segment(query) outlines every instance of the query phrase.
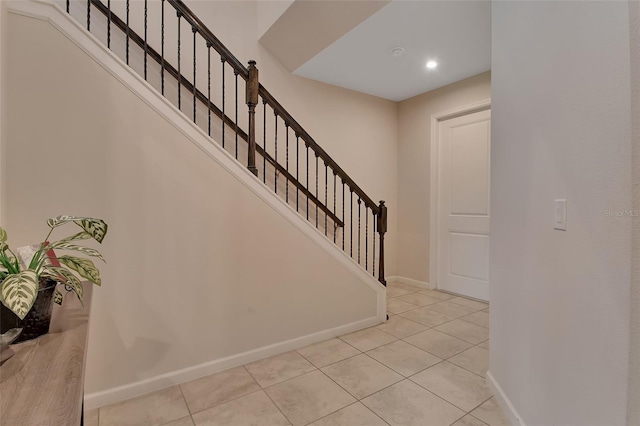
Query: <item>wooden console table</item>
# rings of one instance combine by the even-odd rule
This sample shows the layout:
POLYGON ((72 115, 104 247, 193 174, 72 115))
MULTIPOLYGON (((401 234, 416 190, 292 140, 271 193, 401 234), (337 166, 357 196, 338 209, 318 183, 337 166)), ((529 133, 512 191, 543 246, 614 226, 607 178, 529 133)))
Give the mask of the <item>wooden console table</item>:
POLYGON ((70 293, 65 296, 63 306, 54 305, 51 324, 49 333, 36 339, 10 346, 16 354, 0 367, 0 425, 26 425, 30 426, 61 425, 81 425, 85 365, 88 336, 89 313, 91 304, 92 287, 91 283, 84 283, 84 308, 75 295, 70 293))

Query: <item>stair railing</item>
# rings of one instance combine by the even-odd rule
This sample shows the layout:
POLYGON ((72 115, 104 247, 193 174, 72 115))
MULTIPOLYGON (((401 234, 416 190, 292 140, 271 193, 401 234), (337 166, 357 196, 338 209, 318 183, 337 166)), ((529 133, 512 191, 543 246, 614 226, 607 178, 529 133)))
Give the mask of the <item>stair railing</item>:
POLYGON ((383 200, 377 205, 309 134, 259 81, 259 73, 254 60, 246 68, 181 0, 160 0, 160 11, 154 10, 160 21, 160 53, 150 45, 148 36, 150 3, 143 1, 143 23, 131 20, 131 0, 119 2, 108 0, 106 4, 99 0, 66 1, 66 11, 77 18, 82 13, 81 22, 86 20, 86 29, 102 40, 110 50, 116 52, 116 36, 120 37, 119 54, 124 61, 177 106, 184 113, 240 161, 242 146, 238 145, 239 140, 246 142, 246 166, 255 176, 259 177, 300 214, 304 216, 345 252, 385 285, 384 256, 384 238, 387 231, 387 208, 383 200), (169 21, 167 3, 174 10, 177 20, 176 53, 166 49, 169 21), (203 70, 197 63, 199 48, 203 43, 206 48, 206 93, 198 88, 203 70), (220 58, 220 87, 212 87, 212 49, 220 58), (191 42, 192 63, 183 71, 183 48, 191 42), (239 101, 242 85, 248 112, 245 117, 239 114, 239 101), (183 21, 193 35, 185 44, 183 21), (134 48, 142 52, 142 64, 135 63, 134 48), (259 124, 262 124, 262 146, 257 141, 259 124), (118 3, 122 10, 114 11, 111 4, 118 3), (102 16, 101 20, 91 14, 94 9, 102 16), (112 32, 112 26, 120 30, 119 34, 112 32), (226 108, 232 98, 232 111, 226 108), (263 157, 260 170, 257 157, 263 157), (232 90, 228 90, 227 83, 230 78, 232 90), (189 78, 184 73, 189 71, 193 72, 189 78), (232 76, 224 72, 230 68, 232 76), (261 105, 262 115, 257 112, 261 105), (243 123, 248 131, 242 130, 243 123), (281 146, 278 154, 279 138, 281 146))

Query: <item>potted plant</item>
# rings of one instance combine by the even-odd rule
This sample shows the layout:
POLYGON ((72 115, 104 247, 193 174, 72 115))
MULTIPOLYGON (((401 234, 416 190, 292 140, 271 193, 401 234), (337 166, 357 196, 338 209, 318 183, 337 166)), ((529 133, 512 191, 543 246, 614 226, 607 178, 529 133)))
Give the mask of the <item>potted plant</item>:
MULTIPOLYGON (((93 261, 87 258, 68 255, 56 255, 53 250, 77 252, 105 261, 97 250, 77 244, 81 240, 94 239, 101 244, 109 228, 103 220, 89 217, 59 216, 46 221, 50 229, 43 242, 35 247, 32 258, 22 263, 20 257, 7 245, 7 232, 0 226, 0 298, 2 314, 2 333, 6 333, 12 325, 10 315, 14 315, 15 328, 29 327, 29 315, 34 319, 39 329, 31 338, 46 333, 51 316, 51 300, 58 304, 62 304, 63 294, 56 286, 61 283, 67 291, 73 291, 82 302, 83 290, 80 277, 101 286, 100 274, 93 261), (55 228, 72 222, 83 230, 70 236, 54 242, 48 240, 55 228)), ((7 339, 13 337, 14 332, 7 339)))

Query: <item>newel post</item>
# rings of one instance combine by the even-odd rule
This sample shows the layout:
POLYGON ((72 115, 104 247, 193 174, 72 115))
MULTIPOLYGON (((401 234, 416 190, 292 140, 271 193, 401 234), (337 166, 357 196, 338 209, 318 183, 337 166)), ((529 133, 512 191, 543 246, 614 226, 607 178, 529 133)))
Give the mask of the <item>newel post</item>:
POLYGON ((380 200, 379 211, 377 226, 377 231, 380 236, 379 268, 379 274, 378 278, 381 283, 386 286, 385 274, 384 265, 384 236, 387 231, 387 208, 385 205, 385 201, 380 200))
POLYGON ((251 60, 248 67, 249 75, 246 85, 246 101, 249 111, 248 153, 248 168, 254 175, 258 176, 258 170, 256 166, 256 162, 255 119, 255 108, 258 103, 259 93, 259 87, 258 70, 256 67, 256 61, 251 60))

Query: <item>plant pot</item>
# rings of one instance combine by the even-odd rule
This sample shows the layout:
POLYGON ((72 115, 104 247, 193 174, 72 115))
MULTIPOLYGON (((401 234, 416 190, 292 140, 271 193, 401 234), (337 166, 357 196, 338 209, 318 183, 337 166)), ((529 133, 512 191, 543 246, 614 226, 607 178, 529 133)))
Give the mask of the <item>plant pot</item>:
POLYGON ((39 290, 36 299, 32 308, 24 319, 20 320, 11 310, 0 304, 0 333, 3 334, 11 329, 22 328, 22 332, 19 336, 13 343, 17 343, 33 339, 42 335, 48 333, 52 314, 53 296, 57 283, 51 279, 41 278, 39 284, 39 290))

